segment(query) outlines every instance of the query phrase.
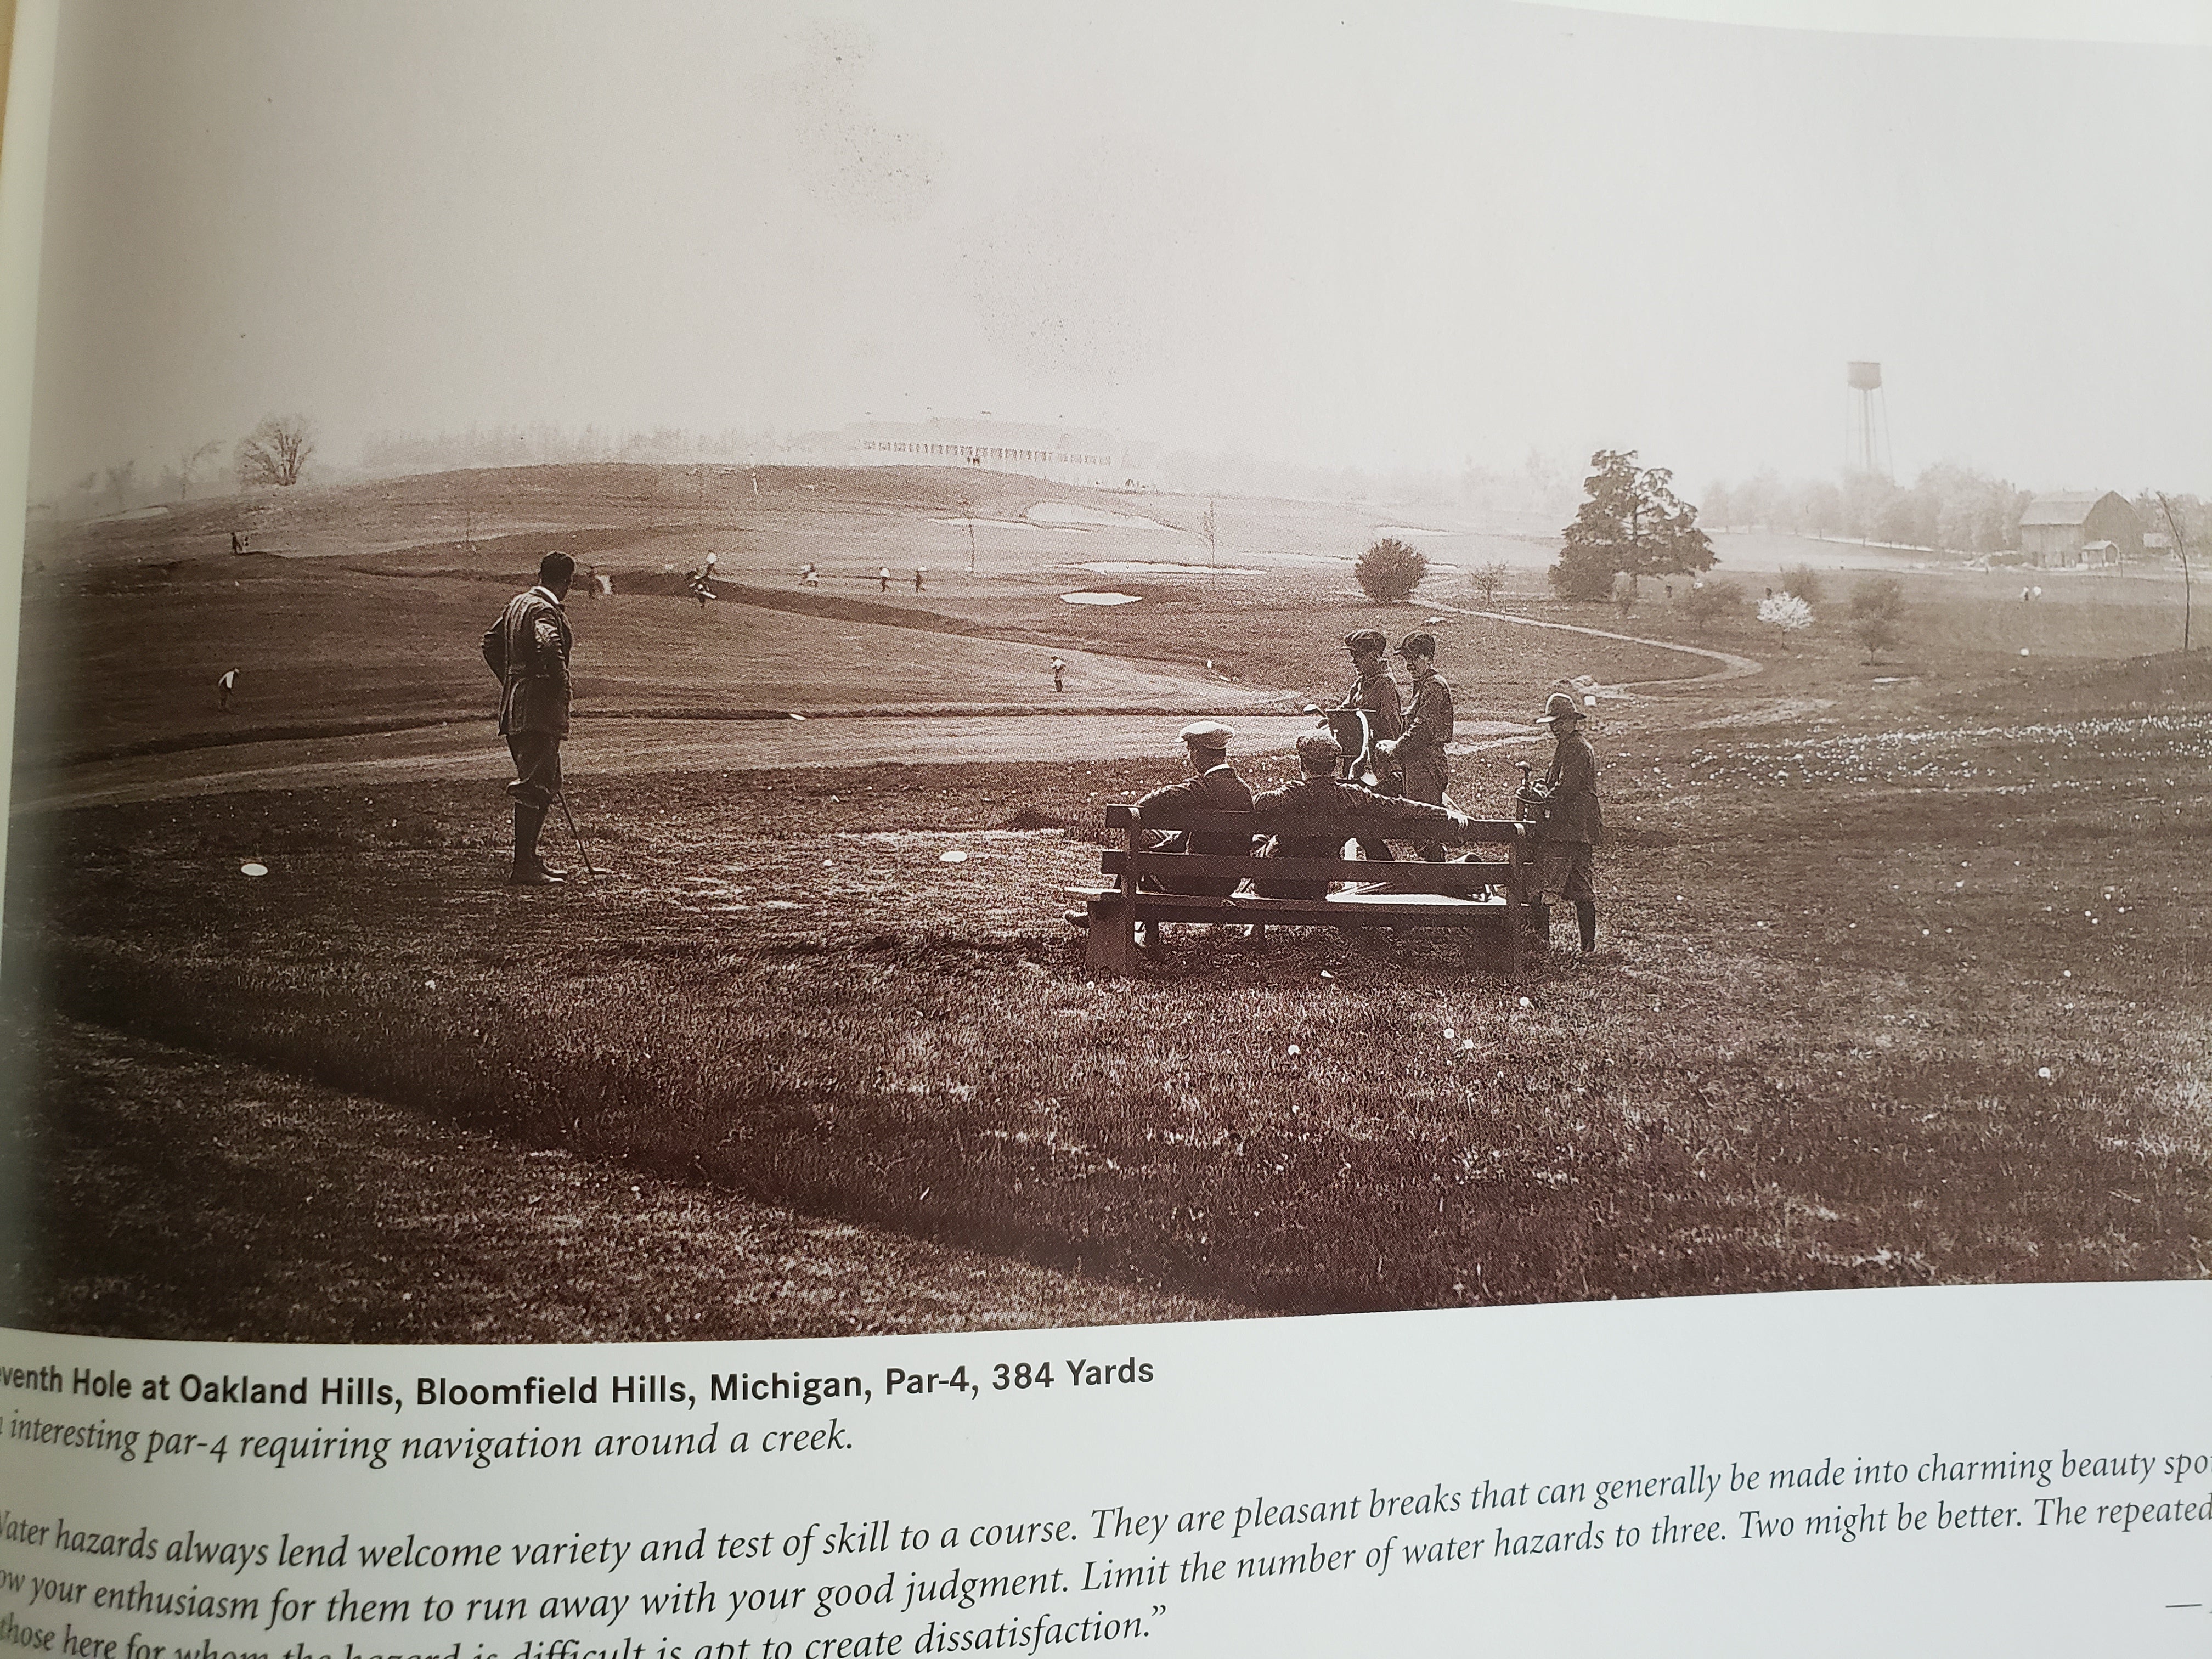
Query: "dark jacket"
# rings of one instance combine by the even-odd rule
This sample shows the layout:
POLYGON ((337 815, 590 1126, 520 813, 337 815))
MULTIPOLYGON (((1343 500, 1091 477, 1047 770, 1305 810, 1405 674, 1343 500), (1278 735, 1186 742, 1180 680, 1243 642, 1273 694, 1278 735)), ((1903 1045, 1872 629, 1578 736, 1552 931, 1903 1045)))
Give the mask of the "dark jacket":
POLYGON ((502 684, 498 726, 502 733, 540 732, 565 737, 569 722, 571 629, 560 599, 544 586, 534 586, 512 599, 501 617, 483 637, 483 656, 502 684))
MULTIPOLYGON (((1334 777, 1307 776, 1253 798, 1253 809, 1314 826, 1310 834, 1301 830, 1277 833, 1262 850, 1262 857, 1338 859, 1356 821, 1444 829, 1455 823, 1453 815, 1440 807, 1399 797, 1384 795, 1334 777)), ((1264 896, 1316 899, 1327 896, 1328 882, 1255 879, 1255 885, 1264 896)))
MULTIPOLYGON (((1179 815, 1194 810, 1222 812, 1249 812, 1255 799, 1250 790, 1225 761, 1187 781, 1157 789, 1142 797, 1135 805, 1141 823, 1173 830, 1179 815)), ((1251 851, 1253 837, 1249 833, 1209 832, 1160 836, 1152 849, 1214 855, 1243 855, 1251 851)), ((1227 896, 1237 884, 1234 878, 1161 877, 1152 878, 1160 890, 1195 896, 1227 896)))
POLYGON ((1451 686, 1441 675, 1432 674, 1415 679, 1412 704, 1396 747, 1395 759, 1408 769, 1429 766, 1441 771, 1446 765, 1445 750, 1454 734, 1454 707, 1451 686))
POLYGON ((1365 710, 1370 714, 1372 735, 1378 739, 1395 739, 1400 736, 1403 724, 1402 698, 1396 683, 1386 668, 1378 666, 1372 674, 1359 674, 1349 687, 1340 705, 1343 708, 1365 710))
POLYGON ((1545 780, 1547 792, 1543 831, 1545 838, 1560 842, 1595 844, 1602 839, 1603 828, 1597 790, 1599 771, 1595 754, 1587 738, 1578 731, 1557 738, 1554 755, 1545 780))

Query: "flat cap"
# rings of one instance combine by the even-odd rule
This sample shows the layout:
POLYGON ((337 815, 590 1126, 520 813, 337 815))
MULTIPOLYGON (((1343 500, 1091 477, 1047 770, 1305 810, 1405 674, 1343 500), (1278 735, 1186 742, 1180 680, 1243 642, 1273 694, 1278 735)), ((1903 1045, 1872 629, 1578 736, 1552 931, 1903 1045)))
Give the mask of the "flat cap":
POLYGON ((1379 655, 1385 652, 1387 646, 1386 637, 1380 630, 1373 629, 1363 629, 1348 633, 1343 639, 1343 645, 1351 652, 1356 654, 1372 653, 1379 655))
POLYGON ((1401 656, 1419 655, 1432 657, 1437 653, 1437 637, 1423 629, 1407 633, 1395 647, 1395 653, 1401 656))
POLYGON ((1303 732, 1296 739, 1296 749, 1301 763, 1310 766, 1333 762, 1342 757, 1343 750, 1330 731, 1317 728, 1303 732))
POLYGON ((1231 740, 1233 734, 1229 727, 1217 721, 1201 720, 1186 726, 1179 734, 1180 739, 1187 744, 1203 749, 1225 750, 1231 740))

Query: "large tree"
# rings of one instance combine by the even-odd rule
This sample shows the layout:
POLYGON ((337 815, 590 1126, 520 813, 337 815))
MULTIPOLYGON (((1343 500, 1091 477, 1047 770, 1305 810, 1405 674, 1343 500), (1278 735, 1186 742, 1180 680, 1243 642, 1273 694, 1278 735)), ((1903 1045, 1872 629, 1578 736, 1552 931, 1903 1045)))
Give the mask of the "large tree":
POLYGON ((1638 468, 1637 452, 1601 451, 1591 457, 1592 472, 1585 483, 1585 498, 1565 532, 1561 558, 1548 573, 1554 589, 1565 598, 1601 599, 1610 596, 1617 575, 1629 574, 1632 586, 1643 576, 1699 573, 1711 568, 1717 559, 1708 538, 1696 525, 1697 509, 1674 495, 1667 468, 1638 468))
POLYGON ((313 426, 304 416, 295 415, 264 418, 248 436, 240 441, 234 456, 240 484, 249 488, 263 485, 288 487, 297 483, 315 447, 313 426))

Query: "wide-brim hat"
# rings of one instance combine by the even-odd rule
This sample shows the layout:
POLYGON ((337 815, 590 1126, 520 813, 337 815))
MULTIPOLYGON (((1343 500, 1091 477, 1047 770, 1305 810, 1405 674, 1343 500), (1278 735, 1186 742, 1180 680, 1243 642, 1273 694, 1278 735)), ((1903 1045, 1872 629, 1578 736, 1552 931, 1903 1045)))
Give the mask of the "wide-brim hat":
POLYGON ((1560 719, 1586 720, 1586 710, 1571 695, 1565 693, 1553 693, 1548 697, 1544 713, 1536 718, 1534 724, 1548 725, 1560 719))

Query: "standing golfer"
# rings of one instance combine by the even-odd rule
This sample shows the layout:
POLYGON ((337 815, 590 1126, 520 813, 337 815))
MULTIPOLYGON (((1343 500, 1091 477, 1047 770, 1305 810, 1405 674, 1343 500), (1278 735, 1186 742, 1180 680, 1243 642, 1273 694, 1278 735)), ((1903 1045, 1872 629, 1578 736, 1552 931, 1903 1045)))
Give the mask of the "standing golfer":
POLYGON ((219 709, 226 711, 230 704, 234 690, 239 672, 234 667, 228 670, 219 677, 216 684, 219 692, 219 709))
POLYGON ((560 746, 568 730, 571 690, 569 665, 573 635, 562 605, 576 568, 570 556, 556 551, 546 554, 539 565, 538 583, 510 601, 502 617, 483 637, 483 659, 502 684, 498 727, 507 738, 518 777, 506 787, 514 804, 514 845, 511 884, 532 886, 557 884, 564 878, 538 858, 536 844, 548 810, 561 796, 560 746))

